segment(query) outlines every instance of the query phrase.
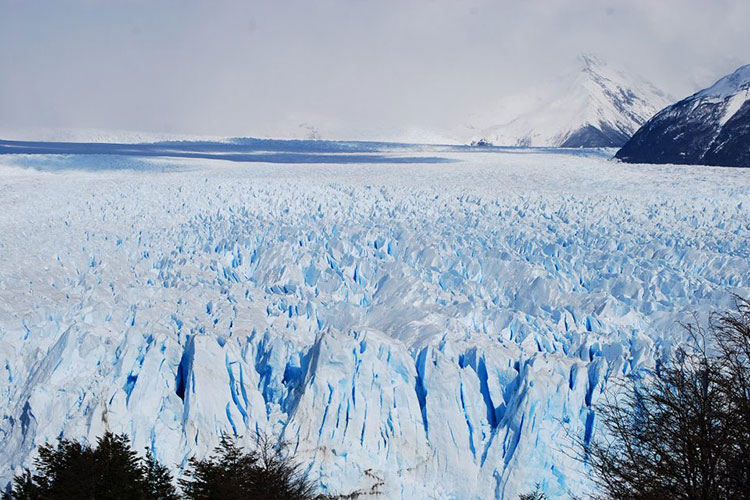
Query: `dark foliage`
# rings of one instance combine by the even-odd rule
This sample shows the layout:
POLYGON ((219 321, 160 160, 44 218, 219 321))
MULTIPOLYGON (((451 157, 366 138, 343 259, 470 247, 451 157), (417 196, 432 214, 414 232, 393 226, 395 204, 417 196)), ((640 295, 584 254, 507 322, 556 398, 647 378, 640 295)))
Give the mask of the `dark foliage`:
MULTIPOLYGON (((233 438, 224 436, 212 456, 201 460, 191 459, 180 484, 185 494, 178 494, 168 469, 157 461, 149 449, 142 459, 132 449, 126 436, 107 433, 98 439, 96 447, 89 447, 79 442, 60 439, 56 446, 46 444, 40 447, 38 456, 34 463, 34 472, 27 470, 15 477, 11 489, 2 495, 2 500, 179 500, 183 498, 190 500, 322 500, 335 498, 316 495, 312 481, 308 481, 300 466, 286 453, 284 445, 274 445, 266 435, 257 434, 255 448, 248 452, 239 447, 233 438)), ((345 497, 336 498, 357 498, 359 491, 345 497)))
POLYGON ((169 500, 180 500, 180 496, 175 489, 172 476, 167 467, 157 461, 150 450, 147 450, 147 454, 144 461, 144 466, 143 470, 147 496, 148 499, 169 500))
POLYGON ((713 317, 711 323, 711 333, 714 348, 718 351, 717 357, 722 368, 721 391, 726 397, 728 409, 726 426, 730 429, 731 437, 728 444, 722 451, 724 467, 720 474, 720 480, 726 492, 734 494, 734 498, 750 499, 750 302, 738 297, 736 311, 713 317))
POLYGON ((256 448, 251 451, 246 451, 239 447, 233 438, 224 435, 219 446, 215 449, 213 456, 200 460, 192 458, 186 471, 186 479, 179 480, 186 499, 195 500, 308 500, 325 498, 316 494, 313 486, 296 462, 285 453, 284 446, 273 445, 267 436, 258 433, 256 437, 256 448))
POLYGON ((583 459, 590 464, 605 498, 616 500, 725 500, 750 498, 750 303, 737 297, 736 311, 712 317, 707 332, 689 324, 686 328, 696 343, 695 350, 681 351, 652 378, 622 391, 606 400, 598 409, 603 425, 603 436, 589 443, 583 443, 583 459))
POLYGON ((531 493, 523 494, 519 495, 519 500, 547 500, 547 497, 538 484, 537 484, 535 489, 531 493))
POLYGON ((97 440, 97 446, 92 448, 78 442, 61 439, 56 446, 48 444, 41 446, 35 464, 35 472, 31 473, 28 469, 14 479, 11 490, 3 494, 3 500, 178 500, 168 469, 157 463, 149 451, 146 459, 142 460, 131 447, 127 436, 108 433, 97 440))

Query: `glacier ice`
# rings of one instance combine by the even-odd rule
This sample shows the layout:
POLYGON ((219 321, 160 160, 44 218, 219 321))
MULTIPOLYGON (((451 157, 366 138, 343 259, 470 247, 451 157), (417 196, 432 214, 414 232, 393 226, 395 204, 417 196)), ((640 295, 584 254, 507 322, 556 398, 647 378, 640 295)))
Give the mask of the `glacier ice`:
POLYGON ((489 152, 446 152, 457 163, 377 165, 232 165, 212 160, 37 156, 0 157, 0 416, 0 481, 29 464, 36 445, 62 437, 93 439, 106 429, 130 434, 137 448, 151 446, 159 459, 178 470, 192 454, 206 454, 224 431, 249 437, 256 428, 274 433, 290 443, 324 491, 382 493, 388 498, 511 499, 539 484, 554 499, 590 488, 585 468, 570 457, 572 438, 596 433, 595 405, 611 378, 649 369, 683 339, 676 322, 730 304, 730 293, 750 293, 750 204, 750 170, 616 164, 602 154, 521 149, 489 152))

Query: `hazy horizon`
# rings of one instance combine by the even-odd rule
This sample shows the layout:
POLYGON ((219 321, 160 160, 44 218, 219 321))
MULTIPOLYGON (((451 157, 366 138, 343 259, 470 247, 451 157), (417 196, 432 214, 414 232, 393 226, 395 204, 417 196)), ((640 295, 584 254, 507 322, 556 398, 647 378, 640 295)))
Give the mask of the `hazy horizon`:
POLYGON ((85 129, 194 135, 363 139, 412 139, 447 136, 506 95, 550 79, 572 65, 577 53, 596 52, 614 65, 626 67, 676 98, 688 95, 750 60, 750 32, 745 25, 750 15, 750 2, 723 0, 713 2, 668 0, 663 2, 583 0, 512 2, 387 1, 257 2, 104 2, 81 0, 50 3, 0 0, 0 64, 6 70, 0 82, 0 132, 34 129, 85 129))

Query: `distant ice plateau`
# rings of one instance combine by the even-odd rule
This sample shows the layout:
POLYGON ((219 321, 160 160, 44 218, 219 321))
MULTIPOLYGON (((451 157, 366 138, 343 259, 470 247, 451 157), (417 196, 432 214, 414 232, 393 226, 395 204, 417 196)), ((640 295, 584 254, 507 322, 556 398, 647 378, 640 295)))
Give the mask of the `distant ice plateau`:
POLYGON ((750 170, 618 164, 601 152, 510 149, 485 151, 451 149, 439 152, 452 163, 420 163, 419 158, 437 153, 407 148, 382 155, 409 155, 411 162, 398 164, 247 164, 203 158, 154 158, 102 155, 2 155, 0 164, 0 482, 31 463, 33 448, 58 437, 93 439, 107 429, 130 434, 137 449, 150 445, 158 458, 178 471, 190 456, 207 454, 223 431, 246 437, 258 428, 288 440, 324 492, 380 494, 389 499, 513 499, 539 483, 552 499, 586 492, 591 486, 585 466, 570 457, 573 437, 590 438, 598 426, 595 405, 613 378, 647 371, 683 340, 679 322, 731 305, 731 292, 750 296, 750 170))

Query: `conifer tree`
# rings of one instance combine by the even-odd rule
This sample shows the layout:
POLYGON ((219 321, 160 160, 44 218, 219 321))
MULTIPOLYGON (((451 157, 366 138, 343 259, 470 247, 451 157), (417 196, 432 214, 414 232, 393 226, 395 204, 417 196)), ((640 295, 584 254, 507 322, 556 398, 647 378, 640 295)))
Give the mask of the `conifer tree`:
POLYGON ((97 444, 93 448, 79 442, 62 439, 54 446, 48 443, 41 446, 34 462, 34 473, 28 469, 14 478, 10 491, 3 494, 3 500, 175 500, 179 499, 170 474, 164 466, 158 463, 149 451, 145 460, 140 458, 132 448, 126 435, 117 435, 107 432, 97 440, 97 444))
POLYGON ((284 452, 284 446, 275 444, 265 435, 257 434, 255 450, 247 451, 238 446, 234 438, 223 435, 219 445, 212 456, 200 460, 193 458, 189 461, 185 479, 179 481, 187 500, 309 500, 325 498, 315 494, 315 489, 296 462, 284 452))

